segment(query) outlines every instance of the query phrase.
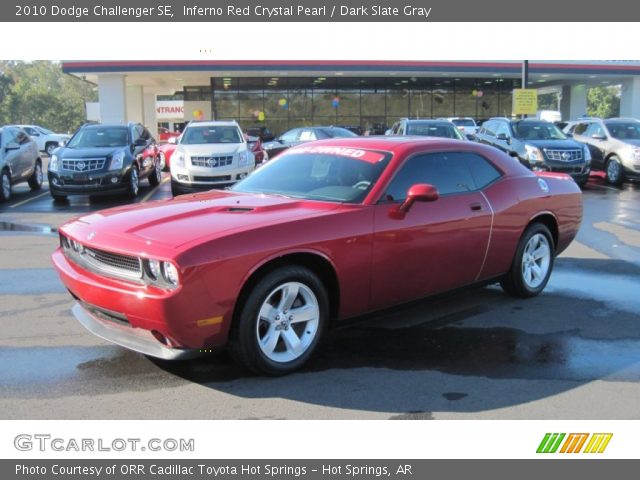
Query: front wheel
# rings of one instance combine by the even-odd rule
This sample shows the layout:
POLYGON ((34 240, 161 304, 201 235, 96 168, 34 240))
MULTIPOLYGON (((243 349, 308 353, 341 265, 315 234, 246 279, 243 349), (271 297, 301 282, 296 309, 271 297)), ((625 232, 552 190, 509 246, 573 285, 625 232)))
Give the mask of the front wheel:
POLYGON ((609 183, 613 185, 619 185, 623 182, 624 178, 622 166, 617 156, 613 155, 615 156, 610 157, 606 165, 606 178, 609 183))
POLYGON ((229 343, 230 353, 236 360, 255 372, 270 375, 281 375, 289 373, 301 367, 309 358, 316 348, 328 323, 329 309, 328 295, 325 287, 316 275, 305 267, 292 265, 280 268, 265 276, 249 293, 232 328, 229 343))
POLYGON ((51 157, 54 151, 58 148, 59 144, 56 142, 50 142, 49 144, 48 142, 45 148, 45 151, 49 157, 51 157))
POLYGON ((0 174, 0 202, 5 202, 10 200, 12 192, 11 179, 9 174, 7 170, 3 170, 0 174))
POLYGON ((154 160, 154 168, 153 172, 151 172, 148 178, 149 182, 149 184, 153 187, 158 186, 160 183, 162 179, 162 171, 161 164, 159 159, 154 160))
POLYGON ((136 198, 139 192, 139 182, 140 182, 138 170, 134 163, 131 168, 128 195, 131 198, 136 198))
POLYGON ((536 296, 543 291, 550 277, 554 261, 552 236, 548 228, 540 223, 534 223, 527 228, 521 238, 510 270, 501 281, 501 285, 505 292, 513 296, 524 298, 536 296))

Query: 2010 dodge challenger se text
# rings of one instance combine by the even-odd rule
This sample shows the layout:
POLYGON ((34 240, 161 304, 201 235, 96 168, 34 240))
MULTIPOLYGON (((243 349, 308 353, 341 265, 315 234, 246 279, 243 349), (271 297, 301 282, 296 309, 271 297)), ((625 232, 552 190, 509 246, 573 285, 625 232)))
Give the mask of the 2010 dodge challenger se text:
POLYGON ((275 375, 290 372, 308 361, 327 328, 348 318, 476 283, 500 282, 506 293, 521 297, 535 296, 545 288, 556 257, 574 239, 582 218, 581 189, 565 174, 531 172, 512 158, 490 146, 445 139, 374 137, 325 140, 292 148, 228 190, 181 196, 172 199, 102 211, 76 219, 60 228, 60 246, 52 256, 60 278, 77 301, 73 311, 78 320, 94 334, 127 348, 163 359, 177 359, 205 349, 226 345, 233 357, 254 371, 275 375))

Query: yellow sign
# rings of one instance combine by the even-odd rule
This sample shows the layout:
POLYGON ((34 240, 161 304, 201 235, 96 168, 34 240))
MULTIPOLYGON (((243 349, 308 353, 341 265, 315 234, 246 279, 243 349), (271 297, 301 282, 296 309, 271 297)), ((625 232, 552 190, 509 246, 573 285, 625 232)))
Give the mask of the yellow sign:
POLYGON ((533 115, 537 113, 537 90, 533 89, 513 89, 513 115, 533 115))

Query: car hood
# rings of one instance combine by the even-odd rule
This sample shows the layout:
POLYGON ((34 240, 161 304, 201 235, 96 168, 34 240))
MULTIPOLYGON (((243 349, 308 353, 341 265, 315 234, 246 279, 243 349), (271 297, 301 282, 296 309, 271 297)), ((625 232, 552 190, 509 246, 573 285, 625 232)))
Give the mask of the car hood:
POLYGON ((640 146, 640 139, 630 139, 620 140, 616 139, 619 141, 623 143, 623 144, 632 145, 637 147, 640 146))
POLYGON ((335 210, 341 205, 260 194, 248 194, 214 190, 194 195, 184 195, 171 199, 105 210, 81 217, 64 226, 62 230, 82 242, 92 247, 124 252, 138 249, 147 250, 150 245, 156 245, 166 252, 176 253, 207 240, 215 239, 227 234, 269 226, 299 218, 308 218, 335 210))
POLYGON ((82 158, 103 158, 111 155, 118 151, 126 150, 126 147, 119 146, 121 147, 109 147, 65 148, 59 149, 56 153, 59 157, 67 159, 82 158))
POLYGON ((230 144, 226 142, 221 144, 182 144, 178 145, 177 150, 181 152, 184 152, 191 156, 199 156, 225 154, 234 154, 247 148, 244 143, 240 144, 234 143, 230 144))
POLYGON ((522 140, 524 143, 532 145, 539 148, 554 149, 578 149, 583 148, 583 145, 574 140, 567 139, 565 140, 522 140))

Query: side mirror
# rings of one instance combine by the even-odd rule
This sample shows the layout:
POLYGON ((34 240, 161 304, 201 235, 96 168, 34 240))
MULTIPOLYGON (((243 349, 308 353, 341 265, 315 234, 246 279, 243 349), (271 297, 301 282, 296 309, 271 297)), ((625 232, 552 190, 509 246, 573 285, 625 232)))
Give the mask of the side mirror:
POLYGON ((177 144, 177 137, 170 137, 167 141, 167 143, 173 144, 177 144))
POLYGON ((398 207, 398 210, 403 213, 407 213, 415 202, 431 202, 436 201, 439 197, 438 189, 434 186, 429 184, 415 184, 409 188, 405 201, 398 207))
POLYGON ((505 141, 509 141, 509 137, 505 134, 504 133, 500 133, 498 134, 497 134, 496 138, 499 140, 505 141))
POLYGON ((598 140, 605 140, 608 138, 604 135, 600 134, 593 134, 592 137, 593 139, 598 140))
POLYGON ((9 142, 5 147, 5 149, 6 151, 17 150, 20 148, 19 144, 15 142, 9 142))

